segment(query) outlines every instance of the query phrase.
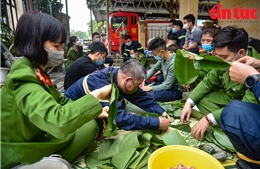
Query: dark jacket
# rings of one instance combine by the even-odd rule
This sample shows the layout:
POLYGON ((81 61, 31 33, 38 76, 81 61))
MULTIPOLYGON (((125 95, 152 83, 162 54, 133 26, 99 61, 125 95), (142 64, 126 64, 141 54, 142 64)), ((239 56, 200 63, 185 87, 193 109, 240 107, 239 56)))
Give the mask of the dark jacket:
MULTIPOLYGON (((124 110, 124 98, 135 105, 143 109, 148 112, 154 112, 160 115, 166 111, 158 104, 157 104, 153 97, 139 87, 136 93, 128 95, 124 93, 119 89, 119 97, 117 102, 118 112, 116 119, 117 126, 121 129, 129 130, 140 129, 150 129, 155 130, 159 129, 159 119, 150 117, 140 116, 135 114, 129 113, 124 110)), ((79 80, 74 84, 65 92, 65 96, 70 98, 76 100, 89 93, 90 92, 105 86, 111 84, 110 77, 110 72, 112 72, 113 79, 115 85, 118 85, 117 78, 119 68, 108 67, 110 68, 103 69, 95 72, 86 77, 84 77, 79 80)), ((102 106, 109 106, 109 102, 101 102, 102 106)))

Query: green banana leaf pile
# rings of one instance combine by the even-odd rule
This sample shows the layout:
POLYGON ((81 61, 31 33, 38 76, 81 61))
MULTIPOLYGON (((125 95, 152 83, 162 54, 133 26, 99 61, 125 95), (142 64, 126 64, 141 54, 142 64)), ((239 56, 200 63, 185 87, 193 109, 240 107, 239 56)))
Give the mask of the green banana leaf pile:
POLYGON ((187 85, 192 84, 196 80, 199 75, 200 71, 200 69, 215 69, 220 70, 227 69, 232 65, 228 62, 226 62, 219 58, 215 56, 211 56, 203 57, 199 55, 182 49, 178 49, 176 53, 175 62, 174 61, 174 66, 176 77, 181 84, 187 85), (188 59, 191 55, 195 58, 192 60, 188 59))
POLYGON ((147 168, 148 159, 153 152, 157 149, 163 146, 170 145, 188 145, 184 138, 180 135, 178 131, 174 130, 174 131, 169 132, 162 135, 162 139, 159 139, 155 134, 146 132, 139 132, 135 131, 122 135, 117 138, 113 139, 105 139, 100 142, 98 146, 98 151, 90 153, 85 155, 85 163, 89 169, 124 169, 128 168, 133 169, 143 169, 147 168))

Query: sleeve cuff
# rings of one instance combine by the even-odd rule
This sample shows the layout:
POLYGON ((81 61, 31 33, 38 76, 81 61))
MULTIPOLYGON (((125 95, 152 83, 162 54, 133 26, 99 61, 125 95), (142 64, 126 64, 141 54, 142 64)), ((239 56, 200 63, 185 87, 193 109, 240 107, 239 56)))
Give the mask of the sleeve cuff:
POLYGON ((212 113, 208 114, 208 116, 211 121, 213 125, 217 125, 217 123, 212 113))
POLYGON ((191 107, 195 106, 195 104, 193 100, 189 98, 186 100, 193 106, 191 107))

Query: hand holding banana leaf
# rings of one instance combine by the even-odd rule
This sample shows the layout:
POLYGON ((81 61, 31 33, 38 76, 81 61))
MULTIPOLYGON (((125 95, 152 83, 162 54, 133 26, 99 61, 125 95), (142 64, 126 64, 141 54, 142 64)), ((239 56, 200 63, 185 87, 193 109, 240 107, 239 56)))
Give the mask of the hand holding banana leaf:
POLYGON ((231 64, 228 62, 226 62, 219 58, 215 56, 212 56, 202 57, 199 55, 182 49, 178 49, 176 55, 174 66, 176 77, 181 84, 187 85, 193 83, 197 78, 200 72, 200 69, 216 69, 221 70, 229 68, 231 64), (192 60, 188 58, 192 58, 190 57, 195 58, 192 60))

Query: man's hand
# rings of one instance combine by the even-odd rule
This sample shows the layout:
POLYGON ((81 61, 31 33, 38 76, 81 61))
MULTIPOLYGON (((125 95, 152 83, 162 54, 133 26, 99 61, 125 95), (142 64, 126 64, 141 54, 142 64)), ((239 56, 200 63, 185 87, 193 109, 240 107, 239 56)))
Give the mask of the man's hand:
POLYGON ((165 112, 161 115, 164 117, 170 120, 170 122, 172 122, 171 117, 167 114, 169 113, 165 112))
POLYGON ((108 106, 104 106, 106 107, 103 107, 102 113, 98 115, 98 118, 102 119, 107 118, 108 118, 109 107, 108 106))
POLYGON ((160 130, 165 131, 168 129, 171 123, 172 122, 168 119, 163 117, 159 117, 160 126, 159 127, 160 130))
POLYGON ((112 89, 112 85, 110 84, 111 85, 107 85, 101 88, 95 90, 90 93, 91 94, 98 100, 100 99, 103 100, 110 100, 110 94, 112 89))
MULTIPOLYGON (((233 62, 229 70, 230 79, 233 81, 240 83, 244 83, 245 79, 249 76, 255 74, 259 74, 259 72, 253 67, 249 65, 242 63, 238 61, 237 62, 233 62)), ((247 60, 250 61, 247 63, 250 63, 253 65, 253 63, 251 63, 251 60, 252 59, 247 60)), ((241 60, 244 61, 246 60, 241 60)))
POLYGON ((204 116, 192 129, 192 137, 198 140, 202 140, 204 139, 204 135, 209 126, 209 123, 205 118, 204 116))
POLYGON ((259 72, 260 72, 260 60, 254 58, 249 56, 245 56, 243 57, 238 60, 237 61, 241 63, 243 63, 247 65, 249 65, 253 67, 259 72))
POLYGON ((182 123, 183 123, 187 122, 190 118, 191 112, 192 110, 191 105, 187 100, 182 110, 180 119, 182 123))
POLYGON ((152 90, 152 87, 148 86, 142 86, 142 88, 141 86, 142 90, 148 92, 152 90))

